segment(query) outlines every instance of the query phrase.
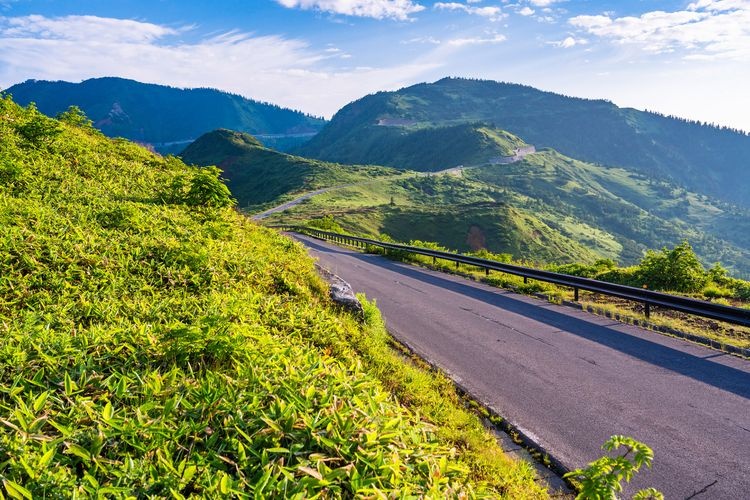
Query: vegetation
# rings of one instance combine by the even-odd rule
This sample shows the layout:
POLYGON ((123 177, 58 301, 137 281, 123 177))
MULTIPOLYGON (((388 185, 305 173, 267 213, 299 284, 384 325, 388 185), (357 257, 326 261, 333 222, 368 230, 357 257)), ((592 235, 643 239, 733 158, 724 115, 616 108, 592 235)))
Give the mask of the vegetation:
MULTIPOLYGON (((618 493, 622 492, 622 481, 630 482, 634 476, 644 465, 649 469, 654 458, 653 451, 647 446, 629 437, 616 435, 605 442, 602 448, 609 452, 624 448, 623 455, 612 457, 606 455, 589 464, 586 468, 572 471, 564 475, 579 484, 579 493, 576 499, 597 500, 617 500, 618 493)), ((664 500, 664 495, 651 487, 638 492, 633 496, 633 500, 664 500)))
POLYGON ((93 128, 47 118, 32 107, 22 109, 6 97, 0 101, 0 333, 0 496, 19 498, 71 496, 162 497, 182 498, 187 496, 336 497, 487 496, 544 497, 527 465, 510 462, 455 397, 438 400, 451 386, 414 366, 402 367, 400 357, 388 349, 388 339, 371 305, 365 325, 331 308, 325 289, 301 246, 257 225, 233 211, 216 169, 192 169, 173 157, 162 158, 124 140, 108 140, 93 128))
POLYGON ((221 129, 203 135, 185 149, 181 154, 181 158, 187 163, 199 165, 218 165, 222 170, 231 191, 238 200, 240 207, 245 208, 286 200, 292 195, 321 188, 380 179, 390 177, 399 177, 401 173, 390 168, 369 166, 347 166, 302 158, 285 154, 263 147, 260 142, 248 134, 221 129))
POLYGON ((63 112, 71 105, 79 106, 104 134, 111 137, 122 137, 155 146, 158 151, 175 152, 184 148, 186 144, 205 133, 223 127, 255 134, 270 134, 308 138, 324 126, 324 120, 270 104, 251 100, 240 96, 212 89, 182 89, 133 81, 119 78, 108 77, 87 80, 80 83, 57 82, 30 80, 6 89, 16 101, 24 106, 34 101, 41 111, 51 117, 63 112))
MULTIPOLYGON (((509 131, 538 148, 551 147, 569 156, 590 162, 625 167, 630 171, 646 173, 655 179, 670 180, 695 192, 750 207, 750 192, 746 188, 750 180, 746 165, 750 152, 750 137, 743 132, 616 106, 608 101, 573 98, 542 91, 524 85, 455 78, 446 78, 430 84, 419 84, 393 92, 381 92, 364 97, 342 108, 317 136, 298 150, 302 155, 346 163, 371 163, 375 154, 379 164, 399 167, 401 149, 380 151, 370 147, 358 147, 361 140, 366 145, 385 136, 389 145, 399 136, 411 130, 428 127, 449 127, 461 124, 482 122, 509 131), (404 124, 394 127, 377 126, 382 118, 404 124)), ((434 144, 421 148, 427 156, 434 144)), ((452 164, 442 168, 468 162, 454 160, 452 164)))

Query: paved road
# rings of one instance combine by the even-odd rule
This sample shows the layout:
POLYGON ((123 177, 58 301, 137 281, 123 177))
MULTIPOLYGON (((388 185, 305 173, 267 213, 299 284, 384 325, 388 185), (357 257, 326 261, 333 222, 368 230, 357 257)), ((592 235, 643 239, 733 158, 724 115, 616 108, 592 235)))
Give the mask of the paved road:
MULTIPOLYGON (((670 499, 750 499, 750 362, 715 351, 578 311, 447 275, 336 247, 307 237, 299 236, 319 262, 377 302, 393 335, 442 368, 480 399, 539 442, 569 468, 581 466, 601 455, 600 445, 612 434, 630 435, 651 445, 655 452, 654 468, 636 475, 635 487, 657 486, 670 499)), ((636 491, 632 485, 625 492, 636 491)))
POLYGON ((265 218, 274 213, 281 212, 299 204, 312 197, 332 190, 352 186, 350 185, 344 185, 340 186, 337 186, 315 190, 304 194, 290 201, 267 210, 253 215, 251 218, 255 220, 260 220, 265 218))

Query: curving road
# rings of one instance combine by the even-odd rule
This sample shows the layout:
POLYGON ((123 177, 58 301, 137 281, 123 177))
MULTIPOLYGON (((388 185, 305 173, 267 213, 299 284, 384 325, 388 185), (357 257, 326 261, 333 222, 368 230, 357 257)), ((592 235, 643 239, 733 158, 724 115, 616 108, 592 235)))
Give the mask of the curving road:
POLYGON ((440 367, 455 380, 534 439, 570 469, 581 466, 601 455, 600 445, 612 434, 625 434, 649 444, 656 454, 653 469, 640 472, 626 490, 627 498, 639 487, 654 486, 663 491, 668 499, 750 499, 750 361, 569 308, 558 306, 456 277, 337 247, 308 237, 295 235, 321 264, 350 283, 355 290, 377 300, 391 334, 440 367))

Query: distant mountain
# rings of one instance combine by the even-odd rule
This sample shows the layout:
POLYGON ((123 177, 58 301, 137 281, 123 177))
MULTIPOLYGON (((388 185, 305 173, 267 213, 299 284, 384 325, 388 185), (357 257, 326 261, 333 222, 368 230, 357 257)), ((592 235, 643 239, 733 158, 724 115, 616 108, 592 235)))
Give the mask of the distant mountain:
POLYGON ((266 204, 273 201, 281 201, 286 196, 312 190, 345 184, 383 178, 401 174, 393 169, 384 167, 343 165, 298 157, 282 153, 265 147, 256 139, 249 134, 223 129, 219 129, 203 135, 185 149, 180 155, 186 163, 204 166, 215 165, 223 169, 223 177, 227 179, 227 184, 241 208, 266 204))
POLYGON ((34 101, 41 112, 53 116, 73 105, 78 105, 105 135, 122 137, 153 146, 157 150, 164 152, 177 152, 204 133, 220 128, 227 128, 259 135, 271 145, 297 145, 313 136, 325 124, 324 120, 298 112, 213 89, 180 89, 161 85, 147 84, 120 78, 108 77, 87 80, 79 83, 30 80, 6 89, 17 103, 24 105, 34 101))
MULTIPOLYGON (((742 132, 626 108, 620 108, 608 101, 573 98, 542 91, 526 86, 488 81, 448 78, 429 84, 419 84, 393 92, 381 92, 359 99, 340 110, 318 135, 295 151, 306 156, 349 163, 378 163, 398 167, 418 167, 405 159, 405 149, 416 150, 421 146, 413 141, 421 133, 436 138, 445 131, 434 130, 469 123, 483 122, 507 130, 539 148, 551 147, 566 155, 590 162, 624 167, 657 178, 670 180, 691 190, 748 207, 750 202, 750 136, 742 132)), ((421 145, 423 153, 429 156, 439 140, 421 145)), ((445 162, 424 162, 425 168, 435 169, 446 168, 445 162)), ((460 158, 451 157, 450 162, 464 163, 460 158)))

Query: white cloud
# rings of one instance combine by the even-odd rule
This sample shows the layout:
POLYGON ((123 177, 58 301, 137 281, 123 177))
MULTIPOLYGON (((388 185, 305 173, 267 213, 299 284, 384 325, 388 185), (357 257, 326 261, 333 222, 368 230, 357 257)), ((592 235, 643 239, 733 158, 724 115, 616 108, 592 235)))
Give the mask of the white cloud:
POLYGON ((548 7, 554 3, 558 3, 566 0, 529 0, 529 3, 537 7, 548 7))
POLYGON ((530 16, 534 14, 535 12, 534 10, 527 6, 525 6, 519 10, 518 13, 523 16, 530 16))
POLYGON ((411 0, 275 0, 281 5, 288 8, 299 8, 305 10, 313 9, 336 14, 381 19, 389 18, 399 20, 408 20, 410 15, 422 11, 425 7, 411 0))
POLYGON ((583 38, 576 38, 572 36, 569 36, 564 39, 559 41, 551 42, 549 43, 555 47, 564 48, 571 48, 578 45, 584 45, 588 44, 588 40, 583 38))
POLYGON ((495 34, 490 36, 480 37, 457 38, 448 40, 445 43, 451 46, 460 47, 471 45, 481 45, 503 43, 507 38, 501 34, 495 34))
POLYGON ((396 89, 417 82, 424 74, 442 65, 441 61, 428 58, 395 66, 376 68, 343 68, 331 65, 333 60, 341 60, 342 54, 331 47, 314 50, 305 41, 277 36, 253 36, 246 33, 232 32, 188 43, 180 41, 175 35, 185 31, 137 21, 81 16, 49 18, 38 16, 0 18, 0 89, 27 79, 79 81, 83 79, 106 76, 117 76, 146 82, 185 87, 213 87, 327 117, 347 103, 368 93, 386 89, 396 89), (85 34, 76 33, 78 28, 85 28, 85 34))
POLYGON ((750 59, 750 0, 700 0, 689 5, 686 10, 672 12, 658 11, 647 12, 638 17, 613 17, 609 14, 576 16, 569 20, 570 24, 590 34, 611 40, 619 44, 637 44, 648 52, 657 53, 671 52, 679 49, 687 52, 687 58, 699 58, 708 59, 723 58, 741 60, 750 59))
POLYGON ((492 21, 496 21, 502 19, 507 16, 502 11, 500 7, 493 6, 477 7, 456 2, 438 2, 434 4, 434 9, 456 11, 462 11, 469 14, 488 18, 492 21))

